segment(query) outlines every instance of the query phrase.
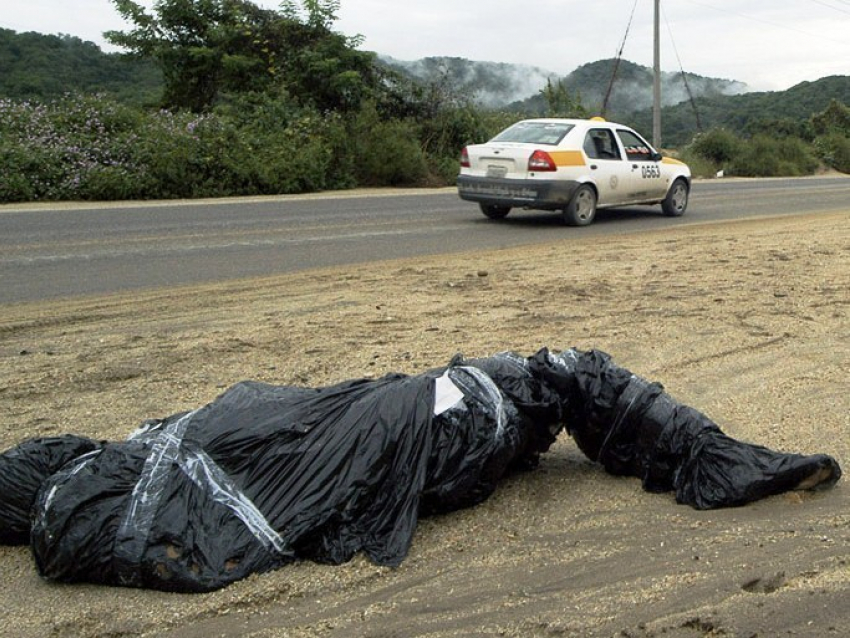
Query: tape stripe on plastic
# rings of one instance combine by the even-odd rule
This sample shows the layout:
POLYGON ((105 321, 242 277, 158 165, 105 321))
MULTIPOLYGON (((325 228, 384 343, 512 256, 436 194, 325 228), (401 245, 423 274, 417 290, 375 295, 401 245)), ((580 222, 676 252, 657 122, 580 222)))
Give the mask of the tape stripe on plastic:
POLYGON ((265 517, 249 498, 237 487, 229 476, 198 446, 184 444, 178 459, 178 463, 183 472, 200 488, 208 493, 212 500, 221 504, 231 510, 246 526, 268 551, 281 555, 288 554, 285 541, 271 526, 265 517))

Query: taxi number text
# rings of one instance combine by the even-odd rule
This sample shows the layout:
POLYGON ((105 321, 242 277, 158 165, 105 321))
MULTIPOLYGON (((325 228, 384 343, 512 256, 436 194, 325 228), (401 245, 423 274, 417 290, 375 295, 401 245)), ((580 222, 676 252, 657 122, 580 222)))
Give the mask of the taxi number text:
POLYGON ((658 165, 643 165, 642 168, 642 177, 645 179, 655 179, 661 177, 661 171, 658 165))

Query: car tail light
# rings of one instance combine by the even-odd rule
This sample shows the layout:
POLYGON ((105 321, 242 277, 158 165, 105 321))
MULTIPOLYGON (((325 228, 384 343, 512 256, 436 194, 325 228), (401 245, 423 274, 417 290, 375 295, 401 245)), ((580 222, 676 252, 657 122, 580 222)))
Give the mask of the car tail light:
POLYGON ((557 167, 553 159, 547 152, 540 150, 535 150, 530 157, 528 163, 528 170, 537 172, 556 171, 557 167))
POLYGON ((468 149, 464 147, 461 152, 460 161, 460 166, 466 168, 470 168, 470 164, 469 155, 467 150, 468 149))

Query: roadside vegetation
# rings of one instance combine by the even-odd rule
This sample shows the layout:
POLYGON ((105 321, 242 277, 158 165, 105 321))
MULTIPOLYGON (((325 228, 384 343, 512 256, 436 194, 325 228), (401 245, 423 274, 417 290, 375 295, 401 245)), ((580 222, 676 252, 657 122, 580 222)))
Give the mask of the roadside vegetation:
POLYGON ((724 128, 716 128, 695 136, 683 150, 683 156, 695 173, 704 176, 712 176, 721 171, 726 175, 757 177, 799 176, 810 175, 823 167, 850 174, 850 108, 834 99, 824 111, 798 123, 765 120, 751 122, 749 134, 736 134, 724 128))
MULTIPOLYGON (((380 63, 374 54, 359 50, 360 41, 333 30, 340 0, 288 0, 277 10, 265 10, 246 0, 160 0, 150 13, 132 0, 111 0, 116 9, 133 27, 128 32, 109 32, 108 40, 129 52, 129 56, 104 55, 93 45, 74 38, 0 31, 0 62, 14 71, 0 79, 0 137, 0 202, 181 198, 292 193, 351 188, 357 186, 452 185, 458 170, 458 152, 466 143, 486 140, 522 115, 480 107, 447 76, 424 83, 380 63), (62 67, 84 69, 74 91, 56 95, 55 80, 62 67), (15 59, 39 61, 59 72, 46 75, 22 73, 15 59)), ((826 167, 850 173, 850 108, 834 99, 825 110, 792 121, 748 120, 746 130, 710 129, 676 151, 701 175, 806 175, 826 167)), ((561 82, 551 82, 539 91, 549 116, 589 116, 579 97, 561 82)))

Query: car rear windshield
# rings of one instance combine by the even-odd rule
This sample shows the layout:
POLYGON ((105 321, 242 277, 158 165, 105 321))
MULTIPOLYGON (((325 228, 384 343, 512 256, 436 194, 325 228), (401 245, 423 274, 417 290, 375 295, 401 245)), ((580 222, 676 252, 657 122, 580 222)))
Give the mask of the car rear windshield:
POLYGON ((545 122, 519 122, 498 134, 490 142, 507 142, 557 145, 575 125, 567 123, 545 122))

